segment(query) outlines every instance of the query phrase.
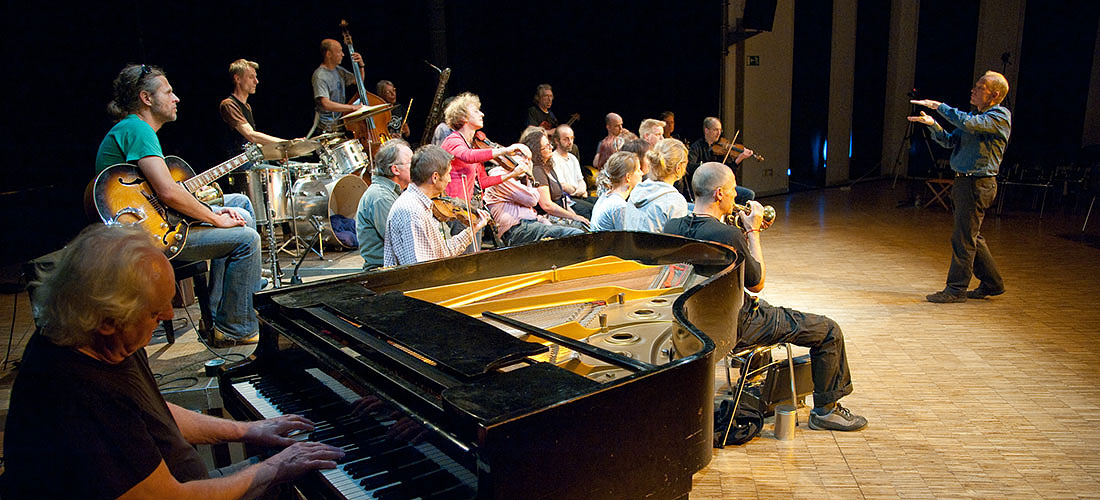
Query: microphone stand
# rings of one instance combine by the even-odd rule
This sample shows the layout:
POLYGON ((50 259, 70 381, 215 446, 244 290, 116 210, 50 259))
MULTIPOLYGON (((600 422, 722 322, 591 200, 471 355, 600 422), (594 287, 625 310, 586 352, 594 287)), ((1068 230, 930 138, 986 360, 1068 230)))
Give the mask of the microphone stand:
POLYGON ((309 251, 322 234, 324 226, 324 223, 320 221, 320 216, 316 215, 311 215, 309 221, 315 228, 317 231, 311 238, 295 265, 293 271, 290 281, 292 285, 302 284, 303 282, 300 276, 299 271, 300 267, 302 264, 309 251))

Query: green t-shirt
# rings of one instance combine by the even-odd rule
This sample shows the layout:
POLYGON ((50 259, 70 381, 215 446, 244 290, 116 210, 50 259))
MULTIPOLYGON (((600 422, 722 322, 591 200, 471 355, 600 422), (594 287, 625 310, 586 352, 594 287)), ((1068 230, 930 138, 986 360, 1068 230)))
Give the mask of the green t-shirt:
POLYGON ((104 138, 99 147, 96 158, 95 165, 97 175, 105 169, 115 164, 124 163, 136 164, 137 160, 150 156, 164 157, 160 144, 155 132, 149 124, 142 120, 135 114, 130 114, 114 125, 104 138))

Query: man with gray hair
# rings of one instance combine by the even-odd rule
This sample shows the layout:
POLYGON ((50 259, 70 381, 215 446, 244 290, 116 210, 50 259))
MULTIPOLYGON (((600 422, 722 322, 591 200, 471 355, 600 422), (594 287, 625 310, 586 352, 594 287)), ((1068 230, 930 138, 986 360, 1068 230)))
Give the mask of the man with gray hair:
MULTIPOLYGON (((709 162, 723 162, 723 155, 715 154, 713 146, 722 138, 723 129, 721 121, 715 117, 705 117, 703 123, 703 137, 689 145, 688 164, 685 176, 677 183, 677 187, 690 203, 694 198, 692 178, 695 171, 701 164, 709 162)), ((742 173, 741 166, 742 162, 755 154, 751 149, 745 148, 741 153, 735 155, 733 151, 726 155, 725 164, 740 178, 742 173)), ((755 192, 743 186, 738 183, 736 203, 743 205, 755 198, 755 192)))
POLYGON ((143 230, 127 226, 91 225, 75 238, 62 253, 54 271, 45 278, 35 295, 43 310, 41 327, 29 340, 12 390, 4 443, 5 475, 0 494, 7 498, 202 498, 206 499, 255 498, 271 486, 292 480, 311 470, 334 467, 344 452, 326 444, 298 441, 287 436, 292 432, 313 431, 314 423, 295 414, 254 422, 237 422, 203 415, 164 401, 144 351, 158 322, 173 318, 174 279, 172 266, 143 230), (239 465, 234 472, 213 478, 192 445, 235 441, 257 446, 283 449, 265 461, 239 465))
POLYGON ((638 132, 641 138, 651 145, 655 145, 663 136, 664 128, 666 124, 662 121, 657 119, 647 118, 641 122, 638 132))
POLYGON ((364 270, 371 270, 383 266, 383 250, 387 219, 393 204, 407 187, 411 181, 410 174, 412 151, 406 141, 399 139, 391 139, 382 145, 374 157, 374 165, 371 175, 371 184, 360 199, 356 215, 356 231, 360 254, 364 260, 364 270))
POLYGON ((284 139, 266 134, 258 131, 251 107, 247 101, 250 95, 255 94, 258 83, 258 63, 244 59, 238 59, 230 64, 229 72, 234 83, 234 91, 219 104, 219 113, 223 120, 230 128, 226 133, 225 145, 228 153, 235 155, 242 150, 241 137, 247 143, 266 145, 285 141, 284 139))
POLYGON ((988 71, 973 85, 969 103, 976 108, 976 112, 965 112, 935 100, 911 100, 913 104, 936 110, 943 118, 955 127, 949 134, 933 118, 922 111, 919 115, 907 117, 909 121, 923 124, 931 128, 931 137, 942 146, 953 149, 949 163, 957 175, 951 187, 951 195, 954 206, 954 227, 951 238, 953 252, 944 290, 926 296, 927 300, 934 303, 965 302, 968 298, 983 299, 1004 293, 1005 286, 980 229, 985 213, 995 200, 997 188, 996 177, 1011 131, 1011 112, 1000 104, 1009 91, 1007 80, 1000 73, 988 71), (979 287, 968 291, 972 276, 980 280, 979 287))
POLYGON ((433 145, 425 145, 418 148, 412 157, 410 175, 411 182, 393 204, 387 221, 383 251, 384 266, 406 265, 459 255, 472 243, 475 234, 485 226, 490 215, 479 210, 477 220, 468 228, 448 239, 444 238, 441 223, 433 217, 433 199, 443 194, 451 180, 451 161, 453 156, 441 147, 433 145))

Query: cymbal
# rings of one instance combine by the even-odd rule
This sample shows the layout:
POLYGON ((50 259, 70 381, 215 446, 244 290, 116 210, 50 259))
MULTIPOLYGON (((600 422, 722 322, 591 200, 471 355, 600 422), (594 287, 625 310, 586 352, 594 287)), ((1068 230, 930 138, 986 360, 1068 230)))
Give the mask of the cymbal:
POLYGON ((321 144, 325 144, 331 142, 342 142, 347 139, 344 133, 340 132, 332 132, 319 135, 313 137, 312 140, 316 141, 321 144))
POLYGON ((394 104, 384 103, 379 105, 367 106, 347 114, 342 117, 345 123, 357 121, 388 111, 396 106, 394 104))
POLYGON ((319 145, 317 141, 308 139, 294 139, 290 140, 262 146, 264 159, 274 160, 299 157, 310 153, 317 149, 319 145))

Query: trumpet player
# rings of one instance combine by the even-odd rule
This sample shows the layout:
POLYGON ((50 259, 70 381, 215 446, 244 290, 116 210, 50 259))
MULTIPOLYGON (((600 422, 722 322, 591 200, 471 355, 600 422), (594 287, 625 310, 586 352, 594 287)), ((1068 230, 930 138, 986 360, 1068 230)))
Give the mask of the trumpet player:
MULTIPOLYGON (((764 289, 766 269, 759 233, 764 227, 764 207, 756 201, 748 201, 749 213, 738 212, 742 230, 721 221, 735 208, 736 182, 734 172, 719 162, 706 162, 697 169, 692 180, 692 187, 696 197, 693 212, 684 217, 669 220, 664 227, 664 232, 696 239, 712 241, 731 246, 743 257, 745 296, 739 316, 738 343, 734 350, 740 350, 756 345, 767 345, 787 342, 810 348, 814 407, 810 414, 809 428, 820 430, 853 431, 863 428, 868 420, 839 405, 839 399, 853 392, 841 327, 833 320, 824 316, 773 305, 747 292, 758 293, 764 289)), ((701 267, 696 270, 705 275, 718 271, 701 267)))

